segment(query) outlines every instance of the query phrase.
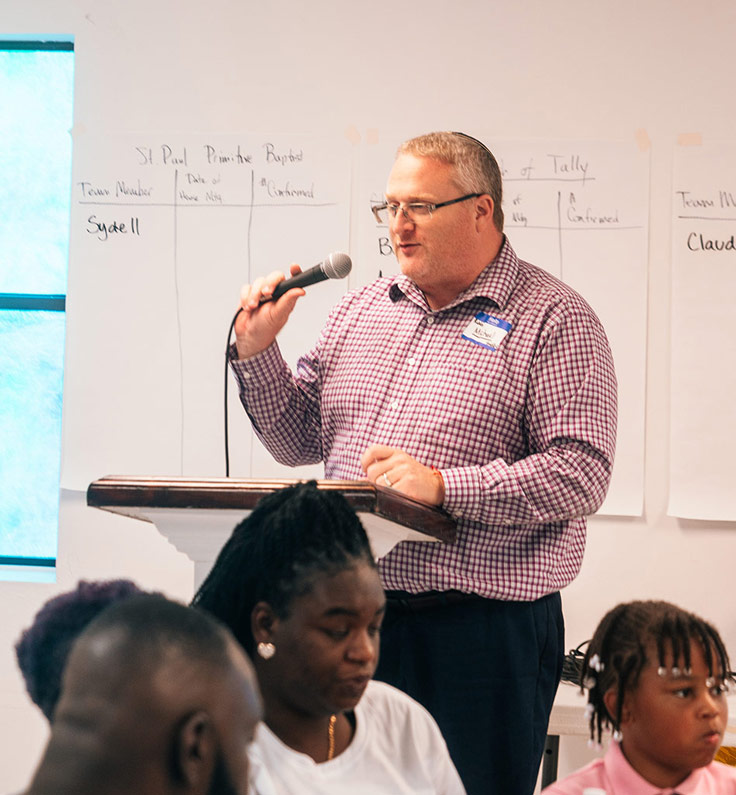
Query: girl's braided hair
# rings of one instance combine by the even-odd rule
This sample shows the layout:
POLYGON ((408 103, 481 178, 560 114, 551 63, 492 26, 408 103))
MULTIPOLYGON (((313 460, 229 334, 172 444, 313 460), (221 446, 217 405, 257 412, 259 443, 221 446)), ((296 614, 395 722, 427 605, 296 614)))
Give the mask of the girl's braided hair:
POLYGON ((666 601, 634 601, 616 606, 604 616, 597 628, 585 654, 580 677, 581 689, 588 688, 588 710, 591 740, 600 744, 603 727, 619 732, 625 693, 635 689, 642 670, 651 660, 647 655, 656 649, 657 665, 664 668, 668 650, 672 655, 672 665, 686 670, 691 667, 691 642, 697 642, 703 650, 709 676, 733 681, 727 651, 717 630, 709 622, 666 601), (604 703, 604 695, 613 687, 617 693, 616 715, 610 715, 604 703))

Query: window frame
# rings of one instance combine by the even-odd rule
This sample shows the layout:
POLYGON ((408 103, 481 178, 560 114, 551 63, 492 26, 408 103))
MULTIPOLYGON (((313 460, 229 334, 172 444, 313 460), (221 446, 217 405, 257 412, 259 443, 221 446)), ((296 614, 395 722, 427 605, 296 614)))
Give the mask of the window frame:
MULTIPOLYGON (((46 293, 0 293, 0 310, 51 311, 66 313, 66 294, 46 293)), ((52 40, 43 40, 30 37, 16 37, 4 35, 0 37, 0 52, 18 51, 31 52, 74 52, 74 39, 62 37, 52 40)), ((13 567, 55 569, 57 561, 56 557, 39 557, 20 555, 0 555, 0 567, 13 567)), ((58 541, 58 512, 56 534, 58 541)))

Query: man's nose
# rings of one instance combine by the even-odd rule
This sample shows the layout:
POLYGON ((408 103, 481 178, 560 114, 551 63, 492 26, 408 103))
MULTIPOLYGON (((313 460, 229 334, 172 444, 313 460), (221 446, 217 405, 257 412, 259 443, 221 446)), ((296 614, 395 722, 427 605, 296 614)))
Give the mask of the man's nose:
POLYGON ((395 216, 391 220, 391 225, 395 230, 400 231, 408 226, 413 227, 414 223, 403 206, 399 206, 395 216))

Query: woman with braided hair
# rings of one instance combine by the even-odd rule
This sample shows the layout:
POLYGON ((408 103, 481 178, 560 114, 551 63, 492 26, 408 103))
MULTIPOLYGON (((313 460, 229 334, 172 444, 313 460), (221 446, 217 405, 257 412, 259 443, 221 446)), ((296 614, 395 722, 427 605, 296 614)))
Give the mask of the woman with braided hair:
POLYGON ((253 659, 264 702, 264 717, 249 752, 252 775, 251 790, 258 795, 373 795, 380 792, 395 795, 462 795, 465 791, 436 724, 427 711, 407 695, 386 684, 371 680, 378 661, 380 629, 385 609, 385 597, 365 529, 343 496, 310 482, 279 490, 264 498, 249 517, 236 527, 192 603, 210 612, 227 625, 253 659))

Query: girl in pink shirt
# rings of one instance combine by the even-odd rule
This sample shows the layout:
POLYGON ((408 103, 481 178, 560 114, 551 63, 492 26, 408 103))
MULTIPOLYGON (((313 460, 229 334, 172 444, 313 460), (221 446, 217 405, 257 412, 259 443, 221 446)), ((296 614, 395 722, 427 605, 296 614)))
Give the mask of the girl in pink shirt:
POLYGON ((660 601, 637 601, 619 605, 603 617, 586 652, 581 673, 581 687, 587 689, 591 739, 600 745, 603 729, 610 728, 614 735, 606 755, 544 790, 544 795, 736 795, 736 769, 712 760, 722 740, 728 717, 726 697, 729 682, 733 681, 727 651, 717 631, 706 621, 669 603, 660 601))

